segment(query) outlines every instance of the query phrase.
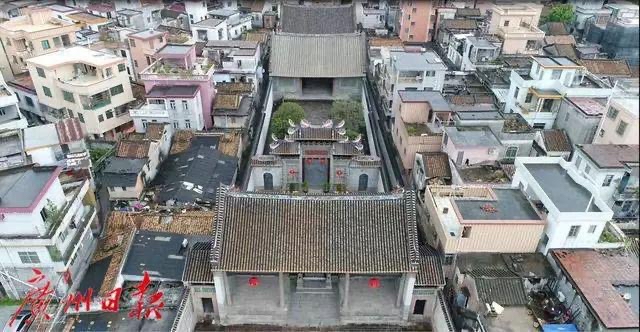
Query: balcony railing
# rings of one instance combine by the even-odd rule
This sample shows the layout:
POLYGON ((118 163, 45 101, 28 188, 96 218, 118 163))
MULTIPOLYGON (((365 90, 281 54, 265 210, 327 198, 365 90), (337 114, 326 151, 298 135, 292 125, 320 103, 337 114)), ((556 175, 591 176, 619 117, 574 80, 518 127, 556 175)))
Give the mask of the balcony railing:
POLYGON ((613 196, 614 200, 620 201, 627 200, 638 200, 640 196, 640 188, 638 187, 628 187, 622 192, 617 192, 619 191, 614 192, 613 196))
POLYGON ((85 229, 91 225, 89 225, 95 213, 95 207, 90 205, 88 210, 78 222, 76 226, 77 230, 73 238, 62 256, 66 264, 70 258, 75 248, 79 243, 80 240, 85 232, 85 229))
POLYGON ((110 98, 108 99, 95 100, 83 101, 82 104, 84 109, 87 110, 94 110, 108 105, 112 103, 111 102, 110 98))
POLYGON ((159 117, 169 117, 169 110, 168 110, 165 105, 157 104, 145 104, 139 108, 130 110, 130 116, 137 116, 142 117, 146 116, 159 117))

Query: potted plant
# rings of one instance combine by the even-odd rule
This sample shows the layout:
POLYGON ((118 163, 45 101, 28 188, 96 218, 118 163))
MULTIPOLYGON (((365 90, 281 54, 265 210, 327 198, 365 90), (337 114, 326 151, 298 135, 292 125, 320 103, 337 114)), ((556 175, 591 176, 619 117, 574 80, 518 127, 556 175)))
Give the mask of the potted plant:
POLYGON ((302 184, 302 191, 305 193, 307 193, 309 189, 309 185, 307 181, 304 181, 302 184))
POLYGON ((324 184, 323 189, 324 193, 328 193, 329 192, 331 187, 330 182, 329 184, 328 182, 324 184))

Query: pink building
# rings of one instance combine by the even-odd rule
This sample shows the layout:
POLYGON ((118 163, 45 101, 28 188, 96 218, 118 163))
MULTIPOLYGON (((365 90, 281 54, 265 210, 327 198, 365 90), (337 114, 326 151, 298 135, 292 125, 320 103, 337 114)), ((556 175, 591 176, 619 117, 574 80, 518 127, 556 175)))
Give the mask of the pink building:
POLYGON ((435 8, 439 0, 400 0, 400 11, 401 11, 399 23, 399 37, 404 42, 414 42, 421 43, 431 41, 435 33, 435 8))
POLYGON ((168 32, 166 32, 151 30, 145 30, 134 33, 128 35, 128 43, 130 47, 131 57, 133 64, 134 76, 136 80, 140 80, 140 73, 155 61, 155 53, 160 49, 166 45, 168 32))
MULTIPOLYGON (((196 108, 202 110, 203 120, 205 129, 211 128, 213 123, 212 118, 212 101, 215 96, 215 91, 213 78, 214 68, 213 64, 209 59, 196 57, 195 45, 172 44, 168 44, 156 52, 155 56, 156 60, 140 74, 140 78, 144 83, 147 94, 155 87, 159 86, 176 87, 196 87, 199 89, 200 103, 196 108)), ((168 94, 177 89, 155 89, 154 91, 163 90, 168 94)), ((154 98, 162 99, 162 96, 154 96, 154 98)), ((171 110, 175 110, 175 107, 170 107, 171 110)), ((192 108, 187 109, 192 111, 192 108)))
POLYGON ((493 133, 489 127, 458 127, 452 126, 450 127, 445 127, 442 145, 442 151, 447 153, 454 162, 456 166, 472 166, 493 164, 501 158, 504 149, 500 141, 493 133))

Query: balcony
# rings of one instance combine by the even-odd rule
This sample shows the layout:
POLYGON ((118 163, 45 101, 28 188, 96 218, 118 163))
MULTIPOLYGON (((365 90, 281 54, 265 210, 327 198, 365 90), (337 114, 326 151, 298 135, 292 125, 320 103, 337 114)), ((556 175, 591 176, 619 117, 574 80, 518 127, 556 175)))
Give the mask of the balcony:
POLYGON ((169 111, 164 104, 145 104, 139 108, 130 110, 130 117, 162 117, 169 118, 169 111))
POLYGON ((510 27, 506 27, 502 26, 498 28, 498 36, 506 40, 520 39, 533 40, 540 40, 544 39, 544 32, 538 28, 534 26, 529 25, 523 22, 520 26, 510 27))
POLYGON ((637 186, 633 187, 629 186, 625 187, 622 191, 616 190, 613 195, 614 200, 619 201, 634 200, 638 200, 640 195, 640 188, 637 186))
MULTIPOLYGON (((96 214, 95 206, 84 206, 85 212, 79 221, 71 221, 77 230, 73 238, 67 248, 62 255, 63 260, 67 263, 71 257, 76 248, 80 245, 81 240, 84 236, 90 227, 90 225, 96 214)), ((72 225, 69 226, 72 227, 72 225)))
POLYGON ((111 98, 108 90, 90 97, 84 96, 80 96, 81 104, 82 102, 83 109, 88 110, 95 110, 111 104, 111 98))

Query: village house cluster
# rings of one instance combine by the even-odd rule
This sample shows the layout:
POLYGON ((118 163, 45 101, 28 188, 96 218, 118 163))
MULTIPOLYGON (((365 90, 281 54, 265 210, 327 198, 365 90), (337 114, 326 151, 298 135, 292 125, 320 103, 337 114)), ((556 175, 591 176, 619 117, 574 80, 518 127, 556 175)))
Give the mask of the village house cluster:
POLYGON ((201 331, 232 327, 255 329, 367 329, 450 331, 636 331, 639 324, 640 135, 639 68, 640 11, 636 1, 373 0, 273 1, 159 0, 6 0, 0 6, 0 300, 16 312, 0 319, 0 326, 19 331, 201 331))

